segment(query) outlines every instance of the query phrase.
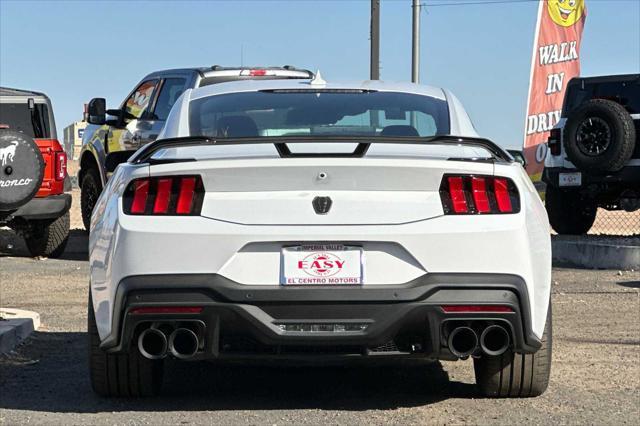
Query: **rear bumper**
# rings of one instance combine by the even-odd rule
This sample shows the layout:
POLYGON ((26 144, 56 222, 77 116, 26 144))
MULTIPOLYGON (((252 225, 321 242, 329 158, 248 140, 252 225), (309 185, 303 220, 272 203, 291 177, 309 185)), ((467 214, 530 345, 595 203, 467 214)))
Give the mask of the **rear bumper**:
POLYGON ((34 198, 14 212, 12 216, 17 218, 18 217, 27 220, 37 220, 56 219, 64 215, 70 209, 72 201, 71 194, 60 194, 39 198, 34 198))
POLYGON ((449 321, 470 323, 500 323, 510 330, 513 350, 524 353, 535 352, 541 344, 532 331, 529 301, 524 280, 516 275, 502 274, 486 274, 437 273, 425 275, 406 284, 369 287, 349 286, 329 287, 242 285, 216 274, 160 275, 127 277, 119 283, 114 304, 111 332, 103 341, 101 347, 110 352, 124 352, 135 349, 132 345, 140 331, 154 322, 201 321, 205 326, 202 338, 203 345, 194 359, 207 359, 302 356, 364 356, 383 355, 416 356, 445 359, 455 359, 441 338, 449 321), (513 312, 476 314, 445 313, 441 306, 451 304, 475 304, 508 305, 513 312), (282 324, 355 324, 367 325, 362 331, 284 331, 282 324), (197 314, 135 314, 131 309, 143 307, 195 306, 204 308, 197 314))
MULTIPOLYGON (((628 166, 615 173, 607 174, 597 174, 582 172, 582 185, 579 187, 562 187, 563 189, 572 190, 579 190, 593 184, 604 184, 617 187, 637 188, 640 184, 640 166, 628 166)), ((573 173, 580 172, 580 170, 560 167, 546 167, 543 171, 542 180, 548 185, 559 188, 559 173, 573 173)))

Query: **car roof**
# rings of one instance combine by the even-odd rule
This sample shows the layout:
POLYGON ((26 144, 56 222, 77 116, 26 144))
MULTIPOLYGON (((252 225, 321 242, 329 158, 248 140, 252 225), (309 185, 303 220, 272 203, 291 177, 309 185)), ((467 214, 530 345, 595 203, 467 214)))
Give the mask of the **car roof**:
POLYGON ((248 70, 277 70, 291 72, 298 72, 302 74, 308 74, 312 75, 311 71, 294 67, 289 65, 279 66, 226 66, 214 65, 207 67, 199 67, 181 68, 160 70, 147 74, 144 79, 160 77, 166 74, 180 74, 197 73, 204 77, 214 76, 221 72, 248 70))
POLYGON ((376 80, 333 82, 312 83, 311 79, 285 79, 281 80, 249 80, 226 82, 192 89, 189 96, 190 100, 223 94, 267 90, 312 90, 316 89, 327 90, 368 90, 386 92, 398 92, 422 95, 432 97, 437 99, 446 100, 445 92, 440 88, 405 82, 391 82, 376 80))
POLYGON ((577 77, 573 78, 570 82, 572 85, 584 83, 585 84, 601 83, 614 82, 628 82, 638 80, 640 81, 640 74, 623 74, 619 75, 605 75, 599 76, 581 77, 577 77))
POLYGON ((5 97, 26 98, 43 98, 48 99, 48 97, 43 93, 29 90, 25 90, 5 87, 0 87, 0 97, 7 98, 5 97))

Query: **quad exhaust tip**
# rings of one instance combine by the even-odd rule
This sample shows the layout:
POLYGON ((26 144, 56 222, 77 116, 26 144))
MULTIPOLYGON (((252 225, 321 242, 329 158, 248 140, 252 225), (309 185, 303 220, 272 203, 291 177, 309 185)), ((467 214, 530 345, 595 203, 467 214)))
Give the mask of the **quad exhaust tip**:
POLYGON ((483 330, 480 339, 480 346, 484 353, 491 356, 499 356, 506 352, 509 347, 510 341, 509 333, 503 326, 497 325, 491 325, 483 330))
POLYGON ((155 328, 150 328, 143 331, 138 338, 138 348, 141 354, 145 357, 152 360, 161 359, 166 355, 168 345, 166 336, 163 332, 155 328))
POLYGON ((196 354, 199 344, 198 338, 195 332, 186 328, 178 328, 170 335, 168 345, 172 355, 179 359, 187 359, 196 354))
POLYGON ((478 337, 475 331, 469 327, 456 327, 450 334, 448 340, 448 346, 451 353, 461 358, 466 358, 474 353, 478 345, 478 337))

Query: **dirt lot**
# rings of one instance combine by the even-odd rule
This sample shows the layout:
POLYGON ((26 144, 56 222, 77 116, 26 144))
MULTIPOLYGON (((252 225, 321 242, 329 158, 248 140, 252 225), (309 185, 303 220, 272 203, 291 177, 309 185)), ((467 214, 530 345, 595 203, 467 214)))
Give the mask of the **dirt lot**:
MULTIPOLYGON (((439 424, 448 423, 495 424, 546 423, 635 424, 640 415, 640 271, 585 271, 555 268, 553 291, 554 319, 554 355, 550 389, 540 398, 524 400, 493 400, 477 398, 471 362, 439 362, 417 366, 334 366, 298 367, 271 365, 219 367, 206 363, 170 363, 163 397, 142 400, 102 399, 92 394, 88 382, 85 341, 88 268, 85 233, 75 230, 68 252, 62 260, 36 260, 23 257, 19 244, 9 251, 0 249, 1 305, 40 311, 43 327, 14 353, 0 358, 0 424, 280 424, 439 424)), ((0 232, 0 244, 8 236, 0 232)))

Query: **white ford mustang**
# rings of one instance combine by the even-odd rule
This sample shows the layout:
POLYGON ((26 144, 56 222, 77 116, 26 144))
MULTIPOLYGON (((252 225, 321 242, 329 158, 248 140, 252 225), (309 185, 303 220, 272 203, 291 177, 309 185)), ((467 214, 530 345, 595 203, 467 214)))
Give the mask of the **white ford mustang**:
POLYGON ((549 227, 545 209, 521 165, 490 141, 479 138, 459 101, 449 91, 425 86, 376 82, 337 84, 316 80, 252 81, 220 84, 186 91, 176 103, 158 140, 144 147, 117 168, 96 205, 91 222, 89 323, 91 380, 94 390, 101 395, 149 395, 159 392, 166 356, 184 360, 269 358, 325 360, 331 358, 416 358, 449 360, 473 358, 479 391, 486 396, 521 397, 540 395, 547 387, 551 361, 550 250, 549 227))

